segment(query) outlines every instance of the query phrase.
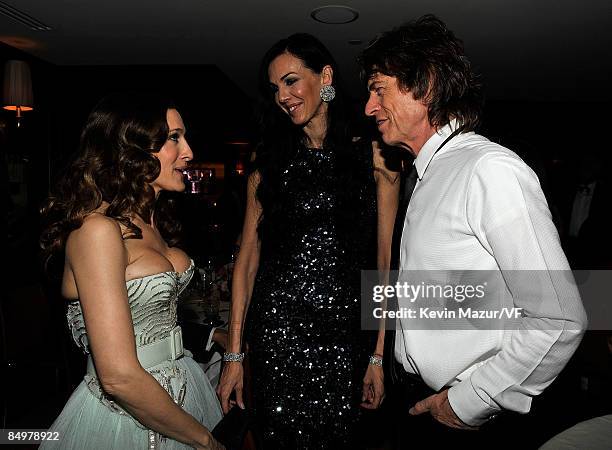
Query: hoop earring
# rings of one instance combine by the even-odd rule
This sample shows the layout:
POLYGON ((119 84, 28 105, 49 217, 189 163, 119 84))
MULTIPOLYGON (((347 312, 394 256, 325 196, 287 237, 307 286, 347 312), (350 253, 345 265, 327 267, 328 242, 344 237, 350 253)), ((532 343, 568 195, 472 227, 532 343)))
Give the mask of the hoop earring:
POLYGON ((320 91, 320 95, 321 99, 325 102, 329 102, 333 100, 335 97, 336 93, 335 88, 331 85, 325 85, 321 87, 320 91))

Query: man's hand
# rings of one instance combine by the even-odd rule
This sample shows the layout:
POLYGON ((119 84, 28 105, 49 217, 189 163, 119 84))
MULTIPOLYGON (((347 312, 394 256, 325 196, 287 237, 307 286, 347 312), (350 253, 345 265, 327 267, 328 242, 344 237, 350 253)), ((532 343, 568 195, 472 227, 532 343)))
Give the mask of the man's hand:
POLYGON ((426 398, 423 400, 415 404, 408 412, 412 415, 418 415, 428 412, 439 422, 449 427, 458 429, 471 430, 477 430, 478 427, 469 426, 463 422, 456 416, 448 400, 448 390, 446 389, 443 391, 426 398))
POLYGON ((384 398, 384 373, 382 367, 369 364, 363 382, 363 390, 361 406, 366 409, 378 409, 384 398))

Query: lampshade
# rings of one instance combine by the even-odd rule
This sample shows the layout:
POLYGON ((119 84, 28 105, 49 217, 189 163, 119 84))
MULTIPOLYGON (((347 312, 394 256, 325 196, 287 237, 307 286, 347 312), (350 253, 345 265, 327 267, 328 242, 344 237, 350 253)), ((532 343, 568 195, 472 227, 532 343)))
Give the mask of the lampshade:
POLYGON ((25 61, 14 60, 10 60, 5 63, 3 98, 3 108, 7 110, 17 111, 17 118, 21 117, 21 111, 31 111, 33 108, 33 96, 30 69, 28 65, 25 61))

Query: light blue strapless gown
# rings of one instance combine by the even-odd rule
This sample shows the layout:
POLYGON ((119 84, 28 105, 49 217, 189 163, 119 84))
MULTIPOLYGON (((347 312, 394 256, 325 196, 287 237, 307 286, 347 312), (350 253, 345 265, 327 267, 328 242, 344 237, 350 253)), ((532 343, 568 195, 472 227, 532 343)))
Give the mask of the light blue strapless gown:
MULTIPOLYGON (((152 448, 167 449, 185 449, 191 447, 147 429, 103 392, 97 378, 87 375, 73 393, 59 416, 48 431, 59 432, 60 441, 45 441, 40 448, 79 449, 114 449, 119 450, 152 448)), ((165 272, 127 281, 128 296, 137 346, 142 346, 167 337, 177 322, 177 297, 193 277, 194 265, 192 260, 191 266, 183 273, 165 272)), ((215 393, 200 366, 191 358, 191 354, 186 351, 183 357, 175 361, 168 361, 147 369, 177 404, 210 430, 222 419, 222 412, 215 393)), ((67 317, 74 340, 85 353, 89 353, 88 341, 80 303, 76 301, 69 305, 67 317)))

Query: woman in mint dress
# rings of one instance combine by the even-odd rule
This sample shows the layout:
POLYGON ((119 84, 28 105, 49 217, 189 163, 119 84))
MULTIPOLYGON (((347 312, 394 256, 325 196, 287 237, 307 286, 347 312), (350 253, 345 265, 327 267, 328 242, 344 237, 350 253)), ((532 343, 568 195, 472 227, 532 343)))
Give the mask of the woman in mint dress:
POLYGON ((48 223, 40 241, 48 258, 63 261, 62 294, 69 302, 67 320, 75 342, 88 356, 87 373, 50 429, 58 433, 59 441, 46 441, 40 448, 83 449, 194 448, 205 449, 223 448, 209 432, 223 417, 216 396, 203 372, 182 344, 176 313, 178 295, 191 279, 195 266, 184 252, 172 246, 176 225, 165 213, 163 198, 158 201, 161 191, 182 191, 184 187, 182 172, 193 155, 185 137, 185 127, 178 112, 169 101, 153 96, 123 94, 108 97, 98 104, 90 115, 83 131, 78 155, 69 167, 42 213, 48 223))

